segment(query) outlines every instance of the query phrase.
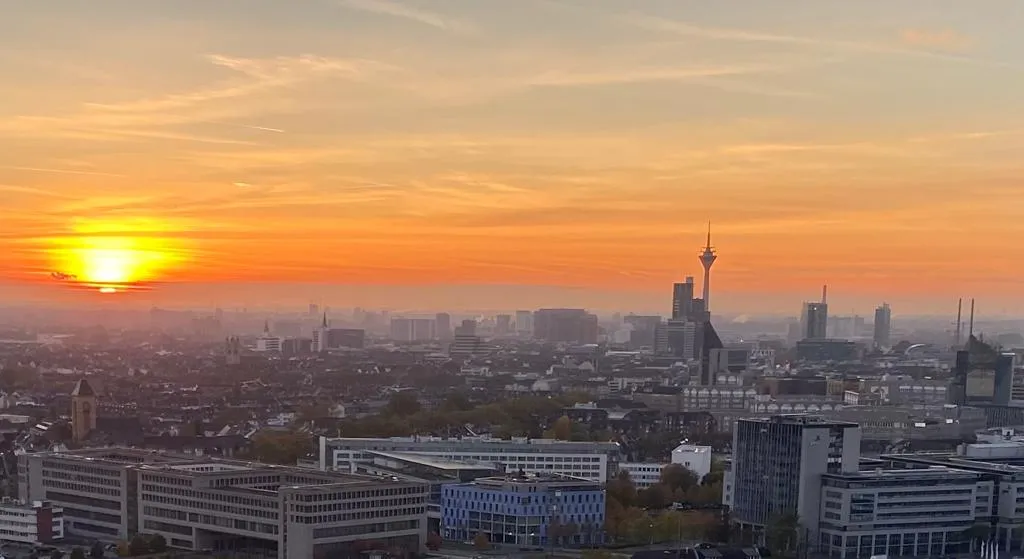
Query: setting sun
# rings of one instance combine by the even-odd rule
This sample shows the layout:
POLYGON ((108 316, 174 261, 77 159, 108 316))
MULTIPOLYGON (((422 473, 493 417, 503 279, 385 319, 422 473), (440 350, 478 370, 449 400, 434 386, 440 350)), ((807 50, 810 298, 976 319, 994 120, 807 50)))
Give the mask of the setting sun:
POLYGON ((142 284, 161 279, 173 262, 174 252, 165 240, 146 236, 136 237, 88 234, 56 240, 50 252, 55 270, 73 277, 76 285, 97 289, 102 293, 115 293, 122 290, 138 288, 142 284))

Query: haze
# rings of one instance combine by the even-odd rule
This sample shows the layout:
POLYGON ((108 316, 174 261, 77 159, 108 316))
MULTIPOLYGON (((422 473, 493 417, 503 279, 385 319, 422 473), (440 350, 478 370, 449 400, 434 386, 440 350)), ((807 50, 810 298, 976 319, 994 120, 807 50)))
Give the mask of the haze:
POLYGON ((1018 1, 680 1, 314 0, 50 1, 6 2, 0 24, 0 227, 0 302, 31 300, 92 303, 101 295, 65 288, 49 276, 53 270, 82 275, 95 284, 156 282, 162 287, 129 296, 148 305, 224 305, 317 300, 354 305, 534 307, 560 304, 604 308, 663 308, 667 284, 700 272, 697 256, 710 220, 720 257, 713 270, 716 312, 793 312, 828 282, 833 308, 868 311, 883 299, 897 303, 901 312, 953 312, 959 295, 983 298, 990 313, 1019 313, 1024 161, 1024 4, 1018 1))

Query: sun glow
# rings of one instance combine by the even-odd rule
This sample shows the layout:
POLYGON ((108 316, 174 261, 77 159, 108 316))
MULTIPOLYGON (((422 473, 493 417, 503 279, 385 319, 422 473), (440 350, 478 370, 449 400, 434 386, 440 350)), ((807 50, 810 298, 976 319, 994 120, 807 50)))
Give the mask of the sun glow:
POLYGON ((139 288, 146 284, 163 279, 176 262, 176 252, 167 240, 147 235, 138 237, 100 234, 91 231, 83 235, 64 238, 55 241, 51 253, 54 269, 75 278, 75 284, 81 287, 95 288, 102 293, 112 293, 139 288))

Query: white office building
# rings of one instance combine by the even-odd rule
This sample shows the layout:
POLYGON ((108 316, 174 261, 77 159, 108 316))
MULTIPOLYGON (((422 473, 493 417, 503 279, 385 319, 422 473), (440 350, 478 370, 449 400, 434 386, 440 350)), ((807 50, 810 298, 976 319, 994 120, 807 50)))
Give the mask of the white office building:
POLYGON ((63 509, 46 501, 37 501, 29 503, 20 502, 6 497, 0 505, 0 540, 7 542, 15 542, 25 544, 45 544, 64 539, 64 526, 63 509))
POLYGON ((527 473, 570 475, 604 483, 617 469, 620 450, 618 443, 598 442, 576 442, 541 439, 518 438, 507 440, 484 437, 469 437, 458 439, 430 437, 358 438, 332 438, 320 437, 320 463, 322 469, 346 471, 354 471, 355 464, 372 461, 372 452, 398 452, 474 464, 486 464, 509 473, 515 473, 521 470, 527 473))
POLYGON ((671 463, 681 465, 692 471, 697 475, 699 480, 701 480, 710 473, 712 464, 712 448, 708 446, 681 444, 671 451, 671 463))
POLYGON ((637 489, 646 489, 660 482, 662 469, 667 465, 660 463, 620 463, 619 468, 619 472, 624 471, 628 473, 632 482, 637 489))

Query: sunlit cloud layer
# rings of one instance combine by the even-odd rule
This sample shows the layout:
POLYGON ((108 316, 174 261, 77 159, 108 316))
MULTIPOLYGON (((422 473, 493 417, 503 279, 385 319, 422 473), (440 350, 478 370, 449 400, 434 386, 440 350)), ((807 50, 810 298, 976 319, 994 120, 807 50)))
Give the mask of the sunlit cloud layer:
POLYGON ((749 306, 752 294, 814 294, 825 281, 854 304, 926 295, 937 303, 973 291, 1016 305, 1023 264, 1020 178, 1024 172, 1024 14, 1015 0, 985 0, 984 7, 948 0, 702 3, 595 0, 302 0, 181 0, 173 6, 128 0, 92 2, 17 2, 0 21, 0 246, 0 274, 10 282, 45 284, 53 270, 139 282, 257 284, 311 281, 341 284, 424 285, 446 283, 510 286, 620 294, 623 308, 663 292, 667 283, 699 270, 695 254, 710 219, 721 256, 714 272, 721 306, 729 307, 729 292, 749 306))

